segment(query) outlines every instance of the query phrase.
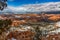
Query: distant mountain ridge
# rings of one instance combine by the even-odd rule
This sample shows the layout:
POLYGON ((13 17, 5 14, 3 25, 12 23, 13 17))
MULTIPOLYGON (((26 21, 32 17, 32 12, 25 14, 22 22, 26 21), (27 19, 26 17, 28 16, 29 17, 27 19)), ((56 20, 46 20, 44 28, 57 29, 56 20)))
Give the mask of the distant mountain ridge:
POLYGON ((14 12, 16 13, 12 12, 0 12, 0 14, 39 14, 43 13, 48 14, 60 14, 60 11, 48 11, 46 12, 14 12))
POLYGON ((49 14, 60 14, 60 11, 52 11, 48 12, 44 12, 46 13, 49 14))

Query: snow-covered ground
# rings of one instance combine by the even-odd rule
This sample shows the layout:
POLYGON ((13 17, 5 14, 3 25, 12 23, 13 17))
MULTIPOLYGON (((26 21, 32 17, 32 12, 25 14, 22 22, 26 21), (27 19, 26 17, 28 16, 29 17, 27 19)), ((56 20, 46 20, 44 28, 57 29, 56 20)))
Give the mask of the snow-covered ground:
POLYGON ((56 26, 60 27, 60 22, 59 20, 56 24, 56 26))

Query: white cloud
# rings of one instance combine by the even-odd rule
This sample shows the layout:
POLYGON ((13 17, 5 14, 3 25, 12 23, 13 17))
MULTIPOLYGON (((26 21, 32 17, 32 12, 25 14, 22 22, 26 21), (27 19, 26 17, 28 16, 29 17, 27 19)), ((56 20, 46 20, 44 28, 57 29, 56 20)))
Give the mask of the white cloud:
POLYGON ((60 2, 50 2, 48 3, 35 4, 29 4, 21 6, 16 7, 10 6, 9 6, 3 11, 5 12, 9 11, 10 12, 35 12, 48 11, 60 11, 60 2))

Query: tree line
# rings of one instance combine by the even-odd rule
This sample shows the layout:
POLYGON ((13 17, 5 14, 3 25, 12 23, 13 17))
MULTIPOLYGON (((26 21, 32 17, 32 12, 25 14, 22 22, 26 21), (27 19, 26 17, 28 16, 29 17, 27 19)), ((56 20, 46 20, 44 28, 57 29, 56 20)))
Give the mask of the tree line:
POLYGON ((5 20, 0 20, 0 33, 2 33, 4 31, 8 30, 10 26, 12 23, 13 22, 9 19, 10 20, 7 19, 5 20))

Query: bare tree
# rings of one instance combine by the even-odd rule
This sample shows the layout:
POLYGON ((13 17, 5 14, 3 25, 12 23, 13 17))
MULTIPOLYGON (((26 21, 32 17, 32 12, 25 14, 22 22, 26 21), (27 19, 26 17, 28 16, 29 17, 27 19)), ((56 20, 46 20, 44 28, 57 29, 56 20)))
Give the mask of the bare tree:
POLYGON ((7 7, 7 2, 6 4, 7 0, 0 0, 0 9, 1 11, 5 8, 7 7))

